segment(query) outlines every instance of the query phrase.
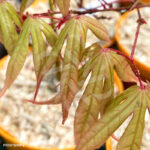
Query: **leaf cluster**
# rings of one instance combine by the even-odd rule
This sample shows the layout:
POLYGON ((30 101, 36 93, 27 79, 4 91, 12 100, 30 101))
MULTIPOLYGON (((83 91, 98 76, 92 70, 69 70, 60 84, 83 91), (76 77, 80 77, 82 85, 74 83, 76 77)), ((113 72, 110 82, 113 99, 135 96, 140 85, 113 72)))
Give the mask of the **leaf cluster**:
POLYGON ((97 20, 85 15, 69 15, 70 0, 57 0, 53 1, 60 10, 62 14, 62 18, 68 18, 58 34, 53 27, 43 20, 37 17, 30 15, 27 16, 26 20, 22 19, 23 11, 35 0, 23 0, 21 5, 19 15, 16 11, 9 3, 4 0, 0 0, 0 40, 5 46, 10 56, 6 74, 5 85, 1 92, 0 96, 2 96, 15 80, 20 72, 24 64, 29 52, 29 38, 32 39, 32 49, 34 65, 34 68, 37 80, 37 84, 34 98, 30 102, 37 104, 62 104, 63 124, 66 120, 69 112, 69 109, 77 93, 84 87, 84 91, 79 101, 78 107, 76 111, 74 125, 74 131, 76 147, 76 150, 92 150, 101 146, 125 120, 127 118, 132 114, 132 118, 117 146, 117 150, 140 150, 141 143, 144 126, 144 119, 146 108, 150 109, 149 94, 150 87, 148 85, 143 89, 136 85, 131 87, 115 98, 114 97, 114 69, 122 81, 129 82, 137 82, 137 78, 126 59, 122 56, 112 51, 108 48, 103 48, 98 42, 86 48, 86 39, 88 30, 91 30, 94 35, 101 40, 110 41, 108 33, 104 25, 97 20), (46 74, 59 59, 60 55, 64 61, 60 61, 60 90, 56 96, 49 100, 42 102, 37 102, 36 97, 42 80, 46 74), (50 53, 47 53, 46 46, 47 42, 52 47, 50 53), (19 33, 17 33, 17 29, 19 29, 19 33), (66 50, 62 50, 64 46, 66 50), (86 82, 86 88, 84 86, 86 82))

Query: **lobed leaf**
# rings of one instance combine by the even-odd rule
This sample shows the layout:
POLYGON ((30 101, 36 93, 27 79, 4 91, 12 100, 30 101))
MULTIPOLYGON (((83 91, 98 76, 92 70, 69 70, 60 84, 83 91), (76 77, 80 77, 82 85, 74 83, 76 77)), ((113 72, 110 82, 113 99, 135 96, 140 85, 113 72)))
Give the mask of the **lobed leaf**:
POLYGON ((70 29, 74 22, 73 18, 72 20, 68 21, 65 26, 61 31, 61 33, 60 33, 58 38, 53 47, 49 55, 46 59, 45 63, 42 66, 39 72, 37 79, 37 83, 36 90, 33 101, 35 104, 36 95, 37 97, 38 90, 40 86, 41 81, 45 75, 51 68, 57 60, 58 59, 58 55, 59 55, 64 44, 64 43, 69 31, 70 31, 70 29))
POLYGON ((93 44, 85 49, 82 57, 81 62, 83 62, 87 59, 91 57, 93 57, 93 55, 99 51, 102 47, 97 43, 97 42, 93 44))
POLYGON ((87 29, 86 25, 79 21, 80 31, 80 62, 83 56, 83 52, 84 54, 86 44, 87 32, 88 29, 87 29))
POLYGON ((29 41, 30 25, 31 24, 30 19, 27 19, 24 23, 22 32, 21 33, 19 36, 18 41, 15 48, 13 53, 8 64, 6 75, 5 84, 3 89, 0 94, 1 97, 11 85, 14 81, 20 72, 23 66, 28 53, 29 41))
POLYGON ((103 24, 101 24, 101 22, 97 20, 87 16, 83 15, 79 17, 81 18, 80 19, 93 33, 93 35, 94 33, 96 37, 100 39, 105 41, 109 41, 110 39, 109 40, 109 35, 107 30, 103 24))
POLYGON ((70 0, 55 0, 56 3, 64 17, 68 15, 70 6, 70 0))
POLYGON ((139 100, 140 98, 139 103, 139 107, 138 105, 133 114, 133 115, 132 119, 129 124, 120 140, 117 146, 117 150, 133 150, 131 149, 136 150, 140 150, 141 148, 142 139, 144 126, 145 126, 145 118, 146 104, 145 95, 140 95, 139 100))
POLYGON ((40 19, 39 21, 41 25, 41 29, 45 36, 48 42, 51 46, 55 46, 54 45, 57 39, 57 35, 56 34, 50 25, 47 24, 44 20, 40 19))
POLYGON ((20 28, 22 27, 22 24, 20 19, 14 7, 9 3, 5 3, 5 8, 7 8, 7 10, 9 13, 11 17, 13 22, 20 28))
POLYGON ((135 86, 135 87, 130 88, 117 97, 113 102, 112 100, 112 102, 114 107, 113 107, 102 116, 100 120, 93 124, 91 128, 86 132, 84 136, 79 142, 76 148, 76 150, 92 150, 97 148, 103 145, 106 140, 107 140, 109 136, 111 136, 116 129, 122 124, 129 115, 131 115, 136 108, 139 103, 139 97, 140 97, 142 92, 141 91, 139 87, 135 86), (115 101, 116 102, 114 106, 114 101, 115 101), (130 92, 130 94, 127 93, 130 92))
POLYGON ((62 102, 60 93, 56 94, 55 96, 48 100, 44 101, 37 101, 33 102, 33 100, 27 100, 28 102, 38 105, 48 105, 52 104, 50 105, 61 104, 62 102))
POLYGON ((1 39, 5 47, 10 55, 12 55, 14 49, 18 39, 18 36, 14 22, 19 26, 21 26, 21 24, 19 20, 19 18, 18 18, 16 13, 11 5, 4 1, 5 2, 0 3, 0 29, 1 39))
POLYGON ((45 62, 46 58, 46 44, 44 40, 43 35, 42 35, 40 27, 38 23, 35 19, 32 19, 31 32, 33 52, 33 56, 34 64, 35 71, 37 78, 39 75, 39 73, 41 68, 45 62))
POLYGON ((35 0, 22 0, 20 8, 20 14, 22 15, 25 9, 31 5, 35 0))
POLYGON ((93 61, 97 56, 98 55, 94 56, 91 58, 86 62, 85 63, 79 70, 78 73, 78 90, 80 90, 83 86, 85 81, 92 70, 94 66, 95 62, 96 61, 93 61))
POLYGON ((124 57, 117 54, 115 54, 112 52, 113 61, 114 63, 115 69, 120 79, 121 79, 125 82, 137 82, 138 80, 136 76, 132 70, 128 62, 124 57))
POLYGON ((75 95, 76 95, 77 91, 78 72, 79 62, 80 44, 80 30, 79 25, 77 21, 76 20, 72 26, 67 39, 67 44, 64 57, 63 66, 61 76, 60 87, 60 91, 62 99, 62 103, 63 119, 63 124, 67 118, 69 109, 71 105, 75 95))
POLYGON ((97 121, 99 116, 100 110, 102 114, 103 112, 103 106, 105 109, 105 105, 113 98, 114 88, 113 75, 112 77, 113 71, 113 66, 110 62, 109 56, 108 53, 102 52, 101 53, 99 49, 99 56, 93 60, 95 63, 94 69, 92 70, 92 74, 84 93, 80 100, 76 113, 75 118, 75 138, 76 144, 78 144, 80 140, 88 129, 92 126, 91 125, 97 121))

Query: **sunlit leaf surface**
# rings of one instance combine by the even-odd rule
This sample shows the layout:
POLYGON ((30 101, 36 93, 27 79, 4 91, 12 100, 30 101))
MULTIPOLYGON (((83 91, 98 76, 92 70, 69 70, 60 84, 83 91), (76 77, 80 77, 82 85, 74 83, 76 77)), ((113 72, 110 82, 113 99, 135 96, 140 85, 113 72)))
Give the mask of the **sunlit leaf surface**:
POLYGON ((22 0, 20 8, 20 13, 23 14, 24 10, 32 4, 35 0, 22 0))
POLYGON ((121 94, 113 100, 107 108, 106 112, 105 113, 98 121, 93 124, 85 134, 83 138, 81 138, 76 148, 76 150, 92 150, 97 148, 104 144, 104 143, 123 122, 132 114, 133 114, 133 116, 128 126, 120 140, 118 145, 117 150, 132 150, 130 149, 140 150, 140 147, 143 134, 144 124, 144 119, 147 102, 149 102, 150 101, 149 96, 150 88, 146 87, 145 89, 141 89, 137 86, 133 86, 128 89, 121 94))
POLYGON ((67 15, 69 11, 70 4, 70 0, 55 0, 55 1, 58 6, 64 17, 67 16, 67 15))
POLYGON ((9 2, 4 1, 0 3, 0 32, 1 36, 0 34, 1 39, 0 39, 1 41, 4 45, 10 55, 12 55, 14 49, 18 39, 18 35, 17 33, 15 24, 19 27, 21 27, 21 23, 16 11, 15 10, 11 4, 7 3, 9 2))

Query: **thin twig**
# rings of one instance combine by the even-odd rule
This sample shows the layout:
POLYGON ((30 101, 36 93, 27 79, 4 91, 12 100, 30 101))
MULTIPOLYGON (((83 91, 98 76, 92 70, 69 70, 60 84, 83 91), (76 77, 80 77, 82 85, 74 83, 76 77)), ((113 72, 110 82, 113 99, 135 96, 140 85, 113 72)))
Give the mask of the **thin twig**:
POLYGON ((137 24, 138 22, 137 30, 135 36, 135 38, 131 53, 130 57, 132 65, 134 68, 134 69, 139 81, 141 89, 144 89, 144 84, 143 86, 142 80, 140 76, 140 74, 135 64, 134 58, 135 50, 137 43, 138 38, 139 36, 140 28, 142 24, 146 23, 147 22, 143 19, 142 19, 139 8, 137 8, 138 17, 137 24))

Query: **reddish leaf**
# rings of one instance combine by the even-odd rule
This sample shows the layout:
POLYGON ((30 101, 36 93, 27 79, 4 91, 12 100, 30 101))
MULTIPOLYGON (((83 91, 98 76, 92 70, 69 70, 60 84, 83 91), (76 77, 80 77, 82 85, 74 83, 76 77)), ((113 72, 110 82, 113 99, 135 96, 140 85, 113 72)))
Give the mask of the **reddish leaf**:
POLYGON ((109 54, 110 53, 104 52, 99 50, 99 51, 96 58, 93 59, 95 65, 94 65, 92 70, 92 74, 89 81, 84 93, 80 100, 76 113, 75 118, 75 140, 77 145, 81 139, 82 137, 83 139, 84 135, 94 123, 98 120, 99 115, 100 111, 102 115, 103 111, 103 109, 108 102, 113 99, 114 88, 113 75, 112 77, 113 71, 113 65, 111 64, 111 60, 109 54))
POLYGON ((64 58, 63 67, 61 75, 60 90, 61 95, 62 99, 62 103, 63 119, 63 124, 67 118, 69 109, 71 105, 75 95, 76 95, 77 91, 78 70, 79 62, 80 44, 80 34, 79 25, 76 20, 76 22, 72 25, 72 27, 68 36, 66 49, 65 52, 64 58))
POLYGON ((19 39, 16 45, 17 45, 16 48, 15 48, 13 53, 8 64, 6 75, 6 78, 4 87, 0 94, 0 96, 4 96, 3 95, 8 88, 9 88, 16 78, 20 72, 23 66, 28 53, 28 49, 29 45, 28 46, 29 41, 30 25, 30 19, 27 19, 24 23, 22 32, 21 33, 19 37, 19 39))

